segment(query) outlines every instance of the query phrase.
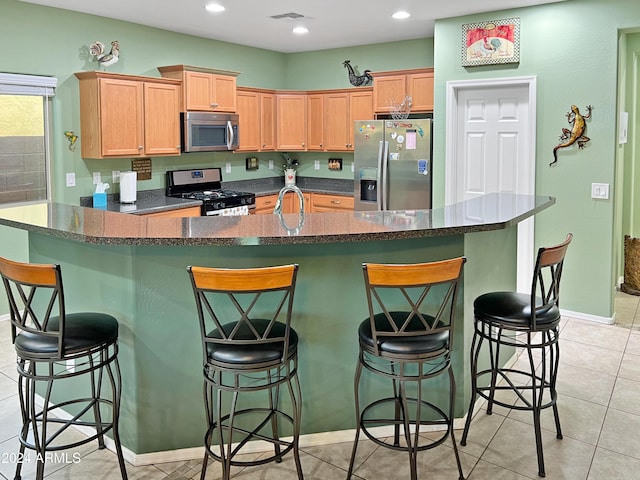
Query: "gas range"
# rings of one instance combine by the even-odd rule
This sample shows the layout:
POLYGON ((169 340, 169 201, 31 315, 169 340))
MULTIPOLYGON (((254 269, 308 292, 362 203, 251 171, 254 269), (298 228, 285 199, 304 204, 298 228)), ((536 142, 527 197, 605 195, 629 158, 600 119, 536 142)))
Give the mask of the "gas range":
POLYGON ((221 189, 222 176, 220 168, 206 168, 204 169, 174 170, 166 172, 166 195, 168 196, 202 201, 201 215, 205 216, 228 215, 247 215, 255 206, 255 193, 221 189))

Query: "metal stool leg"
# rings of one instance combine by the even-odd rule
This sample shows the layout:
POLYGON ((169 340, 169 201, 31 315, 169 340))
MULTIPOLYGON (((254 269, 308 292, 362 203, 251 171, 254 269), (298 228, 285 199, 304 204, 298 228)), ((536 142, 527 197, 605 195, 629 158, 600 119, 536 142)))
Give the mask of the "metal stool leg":
POLYGON ((122 480, 127 480, 128 476, 124 459, 119 433, 119 419, 122 388, 121 373, 117 356, 113 359, 113 370, 111 364, 106 364, 107 372, 111 385, 113 398, 112 399, 112 406, 113 438, 117 457, 121 474, 122 480))
POLYGON ((355 408, 356 412, 356 431, 354 443, 347 476, 347 480, 350 480, 353 473, 355 459, 358 445, 361 426, 361 418, 359 396, 359 384, 362 372, 362 352, 357 363, 354 381, 355 408))
POLYGON ((471 382, 471 397, 461 441, 461 446, 466 446, 467 442, 467 438, 475 407, 475 403, 477 399, 477 394, 478 390, 477 383, 478 361, 479 355, 484 337, 479 336, 477 332, 477 324, 474 333, 471 348, 470 362, 471 382))
POLYGON ((289 380, 287 383, 288 388, 291 398, 294 424, 293 427, 293 452, 296 469, 299 480, 303 480, 303 474, 299 451, 299 441, 301 417, 301 411, 302 401, 301 390, 298 377, 297 378, 297 371, 289 380), (295 381, 295 391, 292 384, 295 381))
POLYGON ((464 474, 462 468, 460 457, 457 446, 454 431, 454 420, 456 385, 455 379, 451 365, 449 363, 448 370, 448 374, 450 382, 449 414, 448 423, 449 421, 448 427, 449 429, 459 474, 459 480, 465 480, 464 474))

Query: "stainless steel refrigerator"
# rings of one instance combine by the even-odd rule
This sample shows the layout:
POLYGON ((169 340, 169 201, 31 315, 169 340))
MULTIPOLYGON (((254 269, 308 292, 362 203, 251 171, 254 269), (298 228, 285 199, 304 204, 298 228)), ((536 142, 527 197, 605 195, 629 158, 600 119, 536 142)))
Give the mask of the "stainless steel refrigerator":
POLYGON ((432 193, 431 188, 432 120, 427 118, 421 119, 356 121, 354 135, 354 190, 356 211, 379 210, 410 210, 431 208, 432 193))

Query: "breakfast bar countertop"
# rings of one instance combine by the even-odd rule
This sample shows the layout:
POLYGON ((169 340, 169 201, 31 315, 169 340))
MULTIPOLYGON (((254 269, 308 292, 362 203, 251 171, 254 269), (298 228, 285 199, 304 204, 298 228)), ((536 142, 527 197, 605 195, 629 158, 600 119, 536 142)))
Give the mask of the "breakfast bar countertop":
POLYGON ((371 241, 434 237, 503 229, 513 225, 553 205, 556 200, 552 197, 494 193, 485 195, 453 205, 427 210, 385 211, 365 211, 273 215, 268 214, 239 216, 156 218, 56 203, 34 204, 0 209, 0 225, 91 244, 128 245, 272 245, 371 241))

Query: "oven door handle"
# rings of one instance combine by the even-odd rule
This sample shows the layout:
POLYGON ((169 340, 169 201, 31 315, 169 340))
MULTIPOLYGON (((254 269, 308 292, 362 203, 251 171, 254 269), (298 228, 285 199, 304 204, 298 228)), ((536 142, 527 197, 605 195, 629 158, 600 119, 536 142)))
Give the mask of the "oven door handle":
POLYGON ((231 121, 227 121, 227 127, 228 131, 227 140, 228 138, 227 145, 227 149, 231 151, 232 146, 234 143, 234 134, 233 127, 231 121))

